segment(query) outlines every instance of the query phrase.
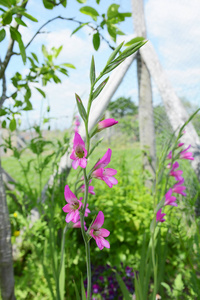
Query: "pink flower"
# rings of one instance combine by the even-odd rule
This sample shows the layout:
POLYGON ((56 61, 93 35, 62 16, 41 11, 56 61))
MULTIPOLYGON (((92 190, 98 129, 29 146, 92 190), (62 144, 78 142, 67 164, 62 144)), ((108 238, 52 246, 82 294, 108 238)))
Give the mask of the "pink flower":
POLYGON ((186 196, 186 194, 187 193, 183 192, 186 188, 187 187, 181 185, 184 183, 184 178, 183 178, 173 186, 172 191, 173 193, 182 194, 184 196, 186 196))
POLYGON ((102 180, 111 188, 118 183, 117 179, 112 176, 116 175, 117 171, 115 169, 109 168, 100 168, 96 170, 92 173, 92 177, 102 180))
MULTIPOLYGON (((88 191, 88 193, 95 195, 94 188, 93 186, 89 186, 88 191)), ((82 185, 80 188, 82 193, 83 192, 84 194, 85 190, 85 185, 82 185)), ((90 184, 92 180, 90 180, 89 182, 90 184)))
POLYGON ((156 221, 159 222, 163 222, 166 220, 162 218, 167 214, 162 213, 162 209, 161 209, 159 210, 158 211, 156 215, 156 221))
POLYGON ((185 143, 179 143, 177 147, 182 147, 184 144, 185 143))
POLYGON ((182 170, 175 170, 179 167, 179 163, 177 162, 175 162, 172 167, 171 171, 170 171, 169 175, 175 177, 176 180, 178 181, 182 180, 182 177, 181 176, 183 172, 182 170))
MULTIPOLYGON (((81 228, 81 221, 80 220, 78 221, 75 223, 74 223, 72 227, 75 228, 81 228)), ((86 223, 84 220, 84 226, 85 232, 87 230, 86 223)))
POLYGON ((98 131, 100 131, 104 129, 105 128, 110 127, 118 123, 118 121, 114 120, 116 119, 111 118, 103 120, 98 123, 98 131))
POLYGON ((97 163, 94 167, 94 170, 92 174, 92 177, 105 181, 106 184, 111 188, 112 188, 112 186, 118 183, 117 179, 113 177, 113 176, 117 174, 117 172, 115 169, 109 168, 105 168, 110 162, 112 151, 111 149, 108 149, 106 153, 104 155, 97 163))
POLYGON ((165 194, 165 201, 164 205, 167 206, 165 205, 177 206, 177 203, 174 201, 176 201, 176 197, 170 195, 172 195, 172 190, 170 187, 169 191, 165 194))
POLYGON ((192 146, 190 145, 189 144, 188 148, 187 148, 181 152, 180 153, 180 158, 183 159, 194 160, 194 157, 192 157, 192 152, 185 152, 192 146))
POLYGON ((98 169, 99 168, 103 168, 109 164, 111 159, 112 150, 109 148, 102 158, 97 162, 94 168, 94 170, 98 169))
POLYGON ((104 215, 102 211, 99 211, 99 212, 95 220, 90 229, 89 234, 91 236, 95 239, 96 243, 100 250, 102 250, 104 247, 109 248, 110 248, 110 245, 108 241, 104 239, 104 237, 108 237, 110 234, 110 233, 107 229, 101 228, 104 222, 104 215))
POLYGON ((68 204, 67 204, 62 208, 65 213, 68 213, 65 220, 68 224, 71 220, 71 222, 76 223, 79 219, 80 218, 79 211, 82 205, 83 205, 81 201, 77 199, 75 195, 70 191, 68 184, 67 186, 66 184, 64 193, 65 199, 68 204))
POLYGON ((167 156, 167 159, 172 159, 172 152, 171 150, 167 156))
POLYGON ((87 151, 85 148, 85 144, 80 135, 76 132, 75 133, 73 144, 73 148, 72 153, 69 158, 73 160, 72 165, 72 166, 75 170, 79 166, 83 168, 85 168, 87 164, 87 158, 86 160, 87 155, 87 151))

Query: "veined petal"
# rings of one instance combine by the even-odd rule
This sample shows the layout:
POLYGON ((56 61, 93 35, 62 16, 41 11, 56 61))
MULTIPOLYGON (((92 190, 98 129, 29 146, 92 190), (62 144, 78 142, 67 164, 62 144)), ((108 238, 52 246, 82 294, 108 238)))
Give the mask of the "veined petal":
POLYGON ((85 158, 81 158, 80 157, 79 162, 80 167, 85 168, 86 168, 87 164, 87 159, 85 158))
POLYGON ((68 184, 67 186, 66 184, 64 193, 65 199, 69 204, 73 204, 74 202, 74 200, 78 200, 76 197, 69 188, 68 184))
POLYGON ((103 175, 106 176, 113 176, 117 174, 117 170, 110 168, 105 168, 103 172, 103 175))
POLYGON ((71 206, 70 204, 66 204, 62 209, 65 213, 68 213, 72 211, 71 206))
POLYGON ((110 231, 106 230, 108 229, 100 228, 99 231, 100 232, 100 236, 104 237, 108 237, 110 235, 110 231))
POLYGON ((72 166, 75 170, 76 168, 77 170, 77 168, 79 165, 79 160, 77 157, 74 161, 73 159, 72 166))
POLYGON ((73 211, 69 213, 66 215, 66 216, 65 220, 68 224, 74 217, 75 212, 73 211))
POLYGON ((75 160, 77 157, 75 153, 75 150, 73 148, 71 155, 70 154, 70 159, 75 160))
POLYGON ((113 151, 109 148, 102 158, 98 161, 94 168, 95 169, 99 168, 103 168, 109 164, 110 162, 112 152, 113 151))
POLYGON ((79 145, 83 147, 84 148, 85 148, 85 144, 83 140, 80 135, 76 132, 75 133, 73 144, 73 149, 77 149, 75 148, 79 145))
POLYGON ((93 229, 97 230, 103 225, 104 221, 104 215, 102 211, 99 211, 99 212, 94 222, 91 227, 91 229, 93 229))

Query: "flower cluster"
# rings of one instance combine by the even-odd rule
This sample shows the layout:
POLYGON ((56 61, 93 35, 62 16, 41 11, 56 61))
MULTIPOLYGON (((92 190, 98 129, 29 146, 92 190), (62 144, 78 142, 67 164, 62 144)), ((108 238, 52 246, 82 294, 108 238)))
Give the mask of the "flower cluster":
MULTIPOLYGON (((99 160, 97 162, 93 168, 90 173, 90 178, 87 178, 90 185, 92 178, 94 178, 102 180, 111 188, 118 183, 117 179, 113 176, 117 174, 117 170, 110 168, 104 168, 110 163, 111 159, 112 150, 108 149, 104 156, 99 160)), ((65 219, 67 223, 72 222, 74 228, 81 228, 80 213, 84 210, 84 206, 82 202, 82 198, 79 199, 73 194, 68 185, 66 185, 64 194, 67 204, 63 207, 63 211, 67 214, 65 219)), ((108 237, 111 233, 106 229, 102 227, 104 220, 104 215, 102 211, 99 211, 96 218, 93 223, 89 228, 87 233, 90 238, 94 238, 98 247, 101 251, 105 247, 110 249, 110 243, 103 237, 108 237)), ((73 143, 73 148, 70 157, 73 161, 71 166, 76 170, 79 166, 84 169, 87 167, 88 153, 86 149, 85 143, 78 132, 76 130, 75 133, 73 143)), ((119 123, 113 119, 108 119, 103 121, 99 122, 98 127, 100 131, 104 128, 112 126, 119 123)), ((95 195, 94 188, 91 184, 88 188, 88 193, 95 195)), ((87 204, 84 215, 86 218, 90 212, 87 204)), ((80 188, 81 192, 85 192, 85 183, 80 188)), ((84 222, 85 230, 87 230, 86 224, 84 222)))
MULTIPOLYGON (((92 266, 92 274, 93 272, 92 281, 92 300, 103 299, 101 300, 123 299, 123 295, 118 282, 116 278, 116 273, 112 270, 117 268, 115 267, 112 268, 108 265, 104 266, 100 266, 96 267, 92 266)), ((122 265, 122 269, 119 273, 123 280, 129 292, 132 294, 134 293, 134 285, 133 283, 134 279, 134 275, 135 275, 132 268, 128 266, 124 268, 123 264, 120 265, 122 265)), ((87 278, 84 282, 85 288, 87 285, 87 278)))
MULTIPOLYGON (((176 199, 176 197, 172 194, 181 194, 182 196, 186 196, 186 193, 184 192, 186 188, 184 185, 184 178, 182 177, 183 171, 179 169, 179 164, 176 160, 173 164, 169 163, 167 166, 168 169, 170 169, 169 174, 169 176, 172 176, 177 182, 169 189, 165 195, 164 206, 170 205, 171 206, 177 206, 176 199)), ((193 158, 192 153, 187 151, 191 146, 190 144, 187 148, 181 151, 177 154, 177 158, 182 159, 194 160, 194 156, 193 158)), ((161 208, 157 211, 156 220, 158 222, 163 222, 165 221, 164 217, 166 214, 162 212, 162 208, 161 208)), ((167 159, 172 159, 172 152, 171 150, 167 156, 167 159)), ((178 149, 184 145, 184 143, 180 143, 177 145, 177 149, 178 149)))

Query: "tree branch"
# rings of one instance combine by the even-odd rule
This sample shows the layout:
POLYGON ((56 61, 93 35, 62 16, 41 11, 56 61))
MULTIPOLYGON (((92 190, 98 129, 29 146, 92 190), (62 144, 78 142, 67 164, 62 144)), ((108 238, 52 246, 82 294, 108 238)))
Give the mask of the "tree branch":
MULTIPOLYGON (((12 55, 13 55, 13 51, 14 43, 15 42, 10 36, 10 39, 8 47, 4 61, 1 63, 0 68, 0 79, 4 77, 5 71, 12 55)), ((19 27, 19 24, 15 21, 12 27, 14 27, 17 31, 19 27)), ((25 8, 28 2, 28 0, 27 0, 23 2, 21 6, 23 8, 25 8)), ((17 15, 17 17, 21 19, 22 17, 22 15, 17 15)))

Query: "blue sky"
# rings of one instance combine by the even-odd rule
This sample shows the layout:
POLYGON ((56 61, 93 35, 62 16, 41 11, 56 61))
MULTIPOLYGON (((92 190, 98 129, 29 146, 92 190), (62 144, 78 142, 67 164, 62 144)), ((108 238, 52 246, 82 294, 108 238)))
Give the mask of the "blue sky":
MULTIPOLYGON (((153 44, 156 49, 162 65, 177 94, 200 106, 200 60, 199 56, 200 36, 200 4, 198 0, 189 1, 187 0, 146 0, 144 3, 148 38, 153 44)), ((97 72, 101 70, 111 52, 106 43, 102 42, 98 53, 94 50, 91 42, 92 36, 90 31, 86 28, 80 31, 75 35, 71 37, 71 32, 76 28, 76 24, 59 20, 52 23, 43 29, 50 33, 38 35, 28 50, 37 53, 38 57, 41 58, 41 45, 45 44, 47 48, 63 46, 58 62, 70 62, 76 66, 76 70, 70 69, 69 71, 70 77, 62 77, 63 81, 59 86, 53 83, 44 88, 47 95, 47 99, 43 100, 39 93, 35 90, 32 99, 34 110, 23 116, 23 122, 28 118, 30 122, 38 121, 42 104, 44 113, 46 105, 50 104, 51 108, 50 116, 57 119, 52 121, 52 126, 62 129, 70 126, 72 117, 75 110, 75 102, 74 93, 78 93, 86 104, 89 85, 89 71, 91 56, 94 55, 96 63, 97 72)), ((85 21, 89 18, 78 12, 81 5, 74 0, 69 1, 66 9, 59 7, 51 11, 43 8, 39 0, 29 0, 27 8, 28 12, 37 18, 39 22, 35 23, 28 20, 28 28, 21 28, 21 32, 25 43, 28 42, 35 32, 44 22, 53 17, 60 15, 67 17, 74 17, 78 20, 85 21)), ((133 100, 137 103, 138 99, 137 88, 136 65, 135 62, 128 72, 121 86, 112 99, 115 99, 120 96, 131 96, 133 100)), ((117 41, 118 45, 121 41, 131 39, 134 35, 133 22, 132 18, 128 18, 120 27, 128 36, 120 36, 117 41)), ((23 73, 27 72, 27 66, 24 67, 19 57, 13 57, 11 62, 7 71, 7 77, 10 78, 17 69, 23 73)), ((107 8, 113 1, 108 0, 101 0, 100 5, 95 5, 95 0, 88 0, 86 5, 94 6, 101 13, 106 12, 107 8)), ((120 5, 120 12, 131 12, 131 0, 119 0, 114 2, 120 5)), ((153 83, 153 99, 155 104, 161 101, 156 88, 153 83)), ((1 54, 5 47, 6 41, 1 46, 1 54)), ((105 37, 109 38, 107 32, 104 32, 105 37)), ((9 85, 10 92, 13 86, 9 85)))

